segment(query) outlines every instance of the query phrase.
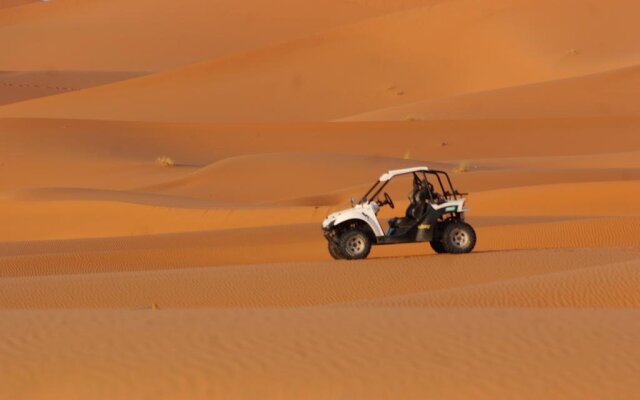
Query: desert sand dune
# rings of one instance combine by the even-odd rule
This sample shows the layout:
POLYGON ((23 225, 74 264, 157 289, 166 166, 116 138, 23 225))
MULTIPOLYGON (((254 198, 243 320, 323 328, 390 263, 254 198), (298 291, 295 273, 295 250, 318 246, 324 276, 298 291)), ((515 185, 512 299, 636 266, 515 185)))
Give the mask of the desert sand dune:
POLYGON ((246 2, 223 1, 213 3, 201 0, 183 1, 179 4, 169 1, 123 1, 99 2, 82 0, 30 1, 9 0, 0 2, 0 36, 0 43, 10 56, 0 59, 0 70, 17 72, 4 79, 0 73, 0 105, 73 91, 143 75, 126 71, 156 71, 243 52, 309 35, 344 24, 416 6, 432 3, 436 0, 407 0, 392 2, 325 2, 321 8, 307 2, 284 0, 275 3, 258 1, 246 2))
POLYGON ((340 153, 402 157, 434 161, 496 158, 511 159, 525 157, 561 157, 634 152, 640 145, 640 138, 633 134, 640 126, 640 118, 575 118, 506 120, 382 122, 321 123, 239 124, 181 124, 113 121, 26 119, 0 118, 2 153, 10 157, 8 150, 34 149, 32 153, 53 158, 57 155, 70 156, 76 153, 85 157, 106 157, 135 161, 154 161, 158 155, 170 155, 180 164, 201 166, 228 157, 248 154, 293 152, 340 153), (366 135, 370 140, 362 140, 362 135, 366 135), (508 149, 497 145, 508 144, 508 149), (86 132, 96 133, 93 137, 86 132))
POLYGON ((542 118, 616 116, 637 116, 639 112, 635 106, 640 88, 640 67, 633 66, 622 69, 585 76, 484 92, 467 94, 455 97, 415 103, 367 113, 344 119, 353 121, 360 120, 370 120, 437 119, 449 120, 456 119, 542 118))
POLYGON ((640 294, 637 289, 640 281, 639 261, 633 261, 557 272, 478 285, 449 289, 444 289, 418 294, 392 297, 364 303, 368 305, 384 306, 431 307, 523 307, 591 308, 604 307, 637 308, 640 304, 640 294))
POLYGON ((478 215, 488 214, 507 215, 535 215, 614 216, 640 216, 640 206, 637 200, 640 195, 640 182, 636 181, 626 182, 606 182, 568 183, 549 185, 526 186, 521 188, 513 188, 473 193, 469 198, 476 209, 478 215))
MULTIPOLYGON (((366 262, 348 263, 306 262, 281 264, 133 272, 129 266, 117 271, 91 274, 90 263, 81 275, 66 274, 62 271, 30 271, 30 275, 3 279, 0 300, 0 308, 81 308, 86 307, 109 308, 115 307, 144 308, 154 303, 166 308, 185 307, 290 307, 315 306, 378 299, 383 306, 388 296, 415 295, 417 306, 423 297, 430 298, 424 292, 433 293, 434 306, 447 306, 444 299, 439 303, 434 302, 451 291, 451 302, 461 301, 460 307, 473 307, 474 302, 467 298, 485 289, 491 294, 483 301, 476 294, 478 307, 490 306, 501 299, 506 302, 510 295, 506 291, 528 290, 532 292, 513 301, 526 302, 556 302, 558 307, 580 305, 584 291, 595 290, 594 297, 605 304, 607 291, 600 281, 604 280, 614 288, 616 284, 627 291, 610 296, 610 306, 637 306, 638 294, 632 290, 638 279, 636 272, 638 254, 637 250, 583 249, 565 249, 548 251, 535 250, 479 253, 461 257, 445 256, 382 258, 366 262), (572 289, 562 292, 562 281, 566 285, 577 283, 572 289), (574 304, 561 304, 563 298, 574 304), (628 282, 621 282, 626 275, 628 282)), ((585 301, 583 306, 588 307, 591 303, 585 301)))
MULTIPOLYGON (((303 154, 313 153, 318 161, 327 152, 327 163, 343 159, 343 165, 362 171, 365 164, 371 166, 367 176, 359 175, 368 185, 382 171, 404 163, 441 165, 450 170, 466 164, 471 173, 456 174, 461 190, 482 190, 534 184, 595 180, 623 180, 634 176, 638 164, 633 150, 640 148, 640 118, 571 118, 565 119, 395 122, 382 123, 226 124, 171 124, 97 121, 0 119, 0 153, 6 173, 0 177, 0 191, 42 187, 72 187, 115 190, 135 190, 184 181, 193 174, 202 185, 191 188, 190 194, 223 189, 219 182, 206 179, 207 173, 198 172, 199 168, 227 159, 236 160, 226 166, 234 174, 256 185, 256 190, 272 197, 262 201, 275 201, 284 198, 268 191, 276 179, 254 179, 251 174, 265 166, 260 160, 285 151, 281 165, 308 172, 303 154), (156 164, 156 158, 163 155, 171 157, 178 166, 163 169, 156 164), (382 160, 386 156, 392 163, 376 166, 371 160, 382 160), (579 171, 578 168, 596 168, 600 171, 579 171), (356 155, 350 164, 346 157, 347 153, 356 155), (240 157, 252 155, 243 166, 240 157), (559 172, 556 176, 548 168, 554 168, 559 172), (497 170, 502 176, 494 178, 497 170)), ((318 194, 316 184, 331 192, 350 187, 355 183, 352 179, 343 179, 343 171, 328 165, 313 176, 323 175, 321 180, 296 180, 297 184, 318 194)), ((225 178, 227 183, 240 187, 243 182, 225 178)), ((294 171, 280 170, 290 178, 294 171)))
MULTIPOLYGON (((498 157, 487 159, 474 159, 469 161, 474 169, 479 169, 484 171, 503 170, 521 171, 527 169, 533 169, 543 171, 573 170, 575 172, 582 170, 586 171, 623 169, 632 170, 640 166, 640 152, 636 151, 623 151, 612 153, 600 153, 599 151, 592 154, 553 156, 519 157, 515 158, 505 157, 498 157)), ((585 140, 590 140, 584 134, 585 140)), ((553 143, 546 143, 551 147, 553 143)), ((612 122, 612 128, 616 127, 612 122)), ((592 140, 598 140, 596 137, 592 140)), ((599 150, 594 148, 594 151, 599 150)))
POLYGON ((231 208, 206 206, 201 202, 168 197, 146 196, 142 194, 118 193, 119 200, 105 200, 104 196, 111 193, 97 193, 101 197, 90 199, 85 197, 97 194, 80 191, 80 195, 72 192, 73 200, 48 200, 44 196, 43 201, 23 200, 8 200, 0 201, 3 211, 0 216, 3 226, 12 228, 3 230, 0 236, 4 241, 41 240, 94 237, 127 236, 235 228, 283 225, 290 223, 303 223, 321 220, 331 208, 314 206, 302 207, 284 207, 272 208, 256 207, 242 208, 238 206, 231 208), (166 205, 171 202, 181 202, 180 207, 166 205), (45 228, 45 223, 50 224, 50 228, 45 228))
POLYGON ((427 396, 457 399, 473 398, 484 399, 512 397, 515 393, 522 399, 604 398, 633 399, 638 390, 637 372, 639 318, 636 310, 544 310, 394 309, 356 310, 348 309, 239 310, 92 311, 86 310, 64 311, 2 312, 2 357, 12 361, 0 363, 2 374, 13 384, 0 388, 3 397, 42 399, 54 397, 72 399, 149 398, 169 399, 182 398, 300 398, 320 399, 348 397, 380 399, 393 398, 400 393, 406 398, 417 399, 427 396), (39 386, 32 385, 31 374, 38 374, 39 386))
POLYGON ((187 266, 219 266, 293 261, 327 260, 326 247, 317 237, 317 225, 302 225, 266 226, 248 229, 240 229, 148 235, 130 235, 119 237, 61 240, 53 240, 18 242, 5 242, 3 246, 3 276, 9 276, 87 273, 111 271, 183 268, 187 266))
MULTIPOLYGON (((240 1, 64 0, 42 1, 0 0, 0 263, 0 399, 426 399, 636 399, 640 390, 640 204, 640 49, 637 1, 470 0, 240 1), (368 261, 334 261, 319 226, 327 214, 346 207, 386 170, 418 165, 449 171, 458 189, 469 193, 467 219, 475 228, 479 239, 473 254, 437 255, 427 243, 374 247, 368 261)), ((384 229, 388 218, 405 214, 409 182, 388 185, 397 207, 378 212, 384 229)))
MULTIPOLYGON (((329 260, 324 240, 318 233, 318 223, 268 226, 284 215, 282 208, 260 213, 226 212, 224 217, 239 213, 238 222, 214 218, 208 225, 206 220, 173 219, 166 217, 167 211, 163 211, 162 219, 145 220, 130 217, 127 221, 115 217, 107 213, 108 223, 92 216, 104 210, 81 214, 82 223, 62 224, 58 230, 46 229, 37 230, 38 225, 31 225, 4 240, 0 253, 0 263, 3 267, 2 275, 6 276, 123 270, 139 270, 163 268, 181 268, 185 266, 228 265, 298 261, 329 260), (248 228, 227 228, 229 222, 248 228), (120 237, 99 237, 108 235, 120 237)), ((640 244, 639 218, 585 218, 566 217, 543 221, 512 217, 507 219, 497 218, 492 222, 476 226, 480 239, 477 251, 490 251, 520 249, 636 247, 640 244)), ((372 257, 418 256, 433 254, 428 244, 419 244, 373 248, 372 257)), ((308 211, 299 218, 314 221, 321 212, 308 211)))
MULTIPOLYGON (((582 247, 614 247, 618 246, 627 247, 637 247, 640 233, 636 225, 637 218, 596 218, 589 220, 580 219, 558 222, 550 222, 523 224, 517 224, 506 227, 488 227, 483 229, 484 241, 494 249, 553 248, 582 247)), ((485 245, 481 243, 477 248, 482 249, 485 245)))
POLYGON ((141 76, 146 73, 140 72, 83 71, 29 71, 25 72, 0 72, 0 105, 73 91, 141 76))
MULTIPOLYGON (((37 191, 13 193, 13 197, 0 201, 3 211, 0 215, 2 226, 13 228, 0 231, 0 238, 9 241, 59 239, 132 235, 280 225, 296 223, 319 223, 329 212, 346 206, 349 202, 344 200, 330 205, 290 206, 241 206, 241 201, 231 208, 228 203, 216 204, 202 199, 131 192, 93 191, 78 189, 50 189, 37 191)), ((610 217, 640 217, 637 199, 639 191, 637 181, 618 182, 568 183, 494 190, 474 193, 469 196, 469 205, 477 216, 503 216, 610 217), (567 197, 569 192, 576 197, 567 197)), ((379 215, 383 220, 402 213, 407 203, 395 191, 394 195, 398 201, 398 211, 386 209, 379 215)), ((330 200, 342 199, 346 191, 342 195, 330 200)))
POLYGON ((638 64, 639 44, 635 39, 640 32, 634 18, 638 11, 636 1, 619 0, 605 5, 587 5, 576 0, 562 2, 523 0, 516 1, 496 0, 487 3, 459 0, 416 8, 345 26, 333 31, 238 55, 189 66, 131 81, 0 108, 0 117, 79 118, 88 119, 209 122, 265 121, 316 121, 329 120, 414 102, 607 71, 638 64), (568 26, 567 20, 576 21, 568 26))
MULTIPOLYGON (((467 173, 455 173, 456 185, 468 192, 486 191, 524 186, 558 185, 557 188, 566 183, 611 182, 637 181, 640 177, 640 170, 636 168, 604 168, 600 169, 580 168, 545 169, 507 169, 475 170, 473 162, 464 161, 461 165, 472 165, 467 173)), ((561 190, 549 193, 552 197, 562 192, 561 190)), ((580 201, 576 198, 576 203, 580 201)), ((535 193, 536 189, 531 190, 535 193)))
POLYGON ((436 0, 366 1, 324 1, 322 6, 310 1, 283 0, 242 2, 227 0, 213 2, 205 0, 183 0, 179 2, 168 0, 114 0, 107 2, 84 0, 56 0, 48 2, 36 2, 32 5, 4 10, 0 15, 0 34, 2 47, 12 57, 3 57, 0 63, 0 70, 92 70, 145 71, 160 70, 246 51, 312 34, 341 25, 414 6, 434 3, 436 0))
POLYGON ((33 3, 37 0, 0 0, 0 9, 12 7, 29 4, 29 3, 33 3))
MULTIPOLYGON (((344 154, 310 153, 275 153, 227 158, 196 171, 183 178, 153 187, 141 188, 145 191, 159 192, 190 197, 211 199, 238 204, 258 204, 279 201, 313 195, 319 195, 341 189, 360 186, 360 191, 366 191, 376 178, 380 171, 391 169, 404 168, 414 165, 415 161, 402 159, 344 154), (333 180, 326 179, 327 176, 336 176, 333 180), (261 182, 253 184, 256 179, 261 182)), ((335 199, 343 204, 350 196, 335 199)), ((433 167, 442 167, 436 163, 433 167)))

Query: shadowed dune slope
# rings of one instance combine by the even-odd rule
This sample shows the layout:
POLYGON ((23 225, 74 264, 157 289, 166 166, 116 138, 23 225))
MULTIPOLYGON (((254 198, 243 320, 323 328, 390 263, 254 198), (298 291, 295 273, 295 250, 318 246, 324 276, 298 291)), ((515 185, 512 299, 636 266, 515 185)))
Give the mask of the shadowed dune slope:
POLYGON ((573 0, 563 2, 523 0, 493 0, 483 4, 468 0, 440 3, 371 19, 313 36, 227 58, 214 60, 123 83, 0 108, 0 117, 62 117, 100 119, 208 122, 219 121, 257 121, 328 120, 418 101, 600 72, 637 64, 640 46, 634 38, 640 34, 640 29, 634 19, 639 7, 636 1, 619 0, 603 5, 573 0), (575 22, 567 26, 567 19, 575 22))

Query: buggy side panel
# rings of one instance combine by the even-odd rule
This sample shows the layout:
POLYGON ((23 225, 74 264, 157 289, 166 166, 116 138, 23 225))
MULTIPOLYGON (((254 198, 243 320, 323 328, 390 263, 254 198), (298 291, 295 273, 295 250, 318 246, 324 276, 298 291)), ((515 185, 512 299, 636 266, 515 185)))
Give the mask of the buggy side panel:
POLYGON ((353 209, 348 212, 342 213, 335 218, 331 223, 331 227, 336 227, 348 221, 360 221, 365 224, 369 227, 376 237, 380 236, 384 236, 384 233, 375 215, 376 214, 371 215, 363 209, 353 209))

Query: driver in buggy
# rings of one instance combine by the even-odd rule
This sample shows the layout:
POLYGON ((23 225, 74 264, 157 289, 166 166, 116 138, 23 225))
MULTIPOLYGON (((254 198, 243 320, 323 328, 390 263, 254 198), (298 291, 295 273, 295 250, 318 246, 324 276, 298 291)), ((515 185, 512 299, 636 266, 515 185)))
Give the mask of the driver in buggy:
POLYGON ((414 175, 413 184, 413 188, 409 196, 410 202, 405 213, 405 217, 399 217, 393 218, 388 221, 389 225, 387 236, 391 236, 403 227, 409 227, 415 223, 424 216, 428 204, 432 201, 436 204, 438 204, 444 200, 443 196, 435 191, 433 186, 426 178, 421 180, 417 175, 414 175))

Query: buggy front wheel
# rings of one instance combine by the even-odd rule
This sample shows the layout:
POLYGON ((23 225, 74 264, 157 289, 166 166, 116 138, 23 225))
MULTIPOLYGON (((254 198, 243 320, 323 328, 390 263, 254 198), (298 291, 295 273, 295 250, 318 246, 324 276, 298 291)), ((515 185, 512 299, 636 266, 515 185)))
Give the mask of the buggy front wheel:
POLYGON ((332 258, 338 260, 343 258, 341 254, 340 249, 338 244, 330 240, 328 242, 328 250, 332 258))
POLYGON ((366 233, 358 229, 354 229, 343 233, 340 237, 339 244, 339 250, 342 258, 350 260, 363 259, 369 255, 371 248, 371 239, 366 233))

